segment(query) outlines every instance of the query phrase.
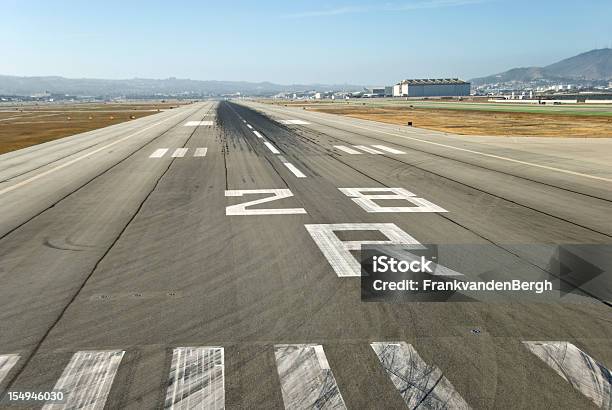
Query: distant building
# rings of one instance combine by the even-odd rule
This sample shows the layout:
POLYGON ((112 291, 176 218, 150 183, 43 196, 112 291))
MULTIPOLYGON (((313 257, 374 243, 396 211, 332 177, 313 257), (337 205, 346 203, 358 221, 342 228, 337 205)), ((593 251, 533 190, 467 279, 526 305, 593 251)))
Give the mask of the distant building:
POLYGON ((393 86, 393 97, 432 97, 455 96, 470 96, 471 83, 455 78, 453 79, 410 79, 404 80, 393 86))
POLYGON ((384 96, 385 92, 385 87, 381 86, 382 87, 375 87, 368 89, 368 92, 372 94, 373 96, 382 97, 384 96))

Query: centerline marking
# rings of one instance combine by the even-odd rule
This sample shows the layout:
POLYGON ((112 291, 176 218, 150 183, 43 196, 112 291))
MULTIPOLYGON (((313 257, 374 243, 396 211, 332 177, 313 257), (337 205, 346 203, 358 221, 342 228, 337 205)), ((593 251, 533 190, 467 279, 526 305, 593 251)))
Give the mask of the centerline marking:
POLYGON ((301 178, 306 178, 306 175, 304 174, 296 167, 291 163, 287 162, 284 162, 284 164, 296 177, 301 178))
POLYGON ((274 145, 267 141, 264 141, 264 145, 274 154, 279 154, 280 152, 274 145))

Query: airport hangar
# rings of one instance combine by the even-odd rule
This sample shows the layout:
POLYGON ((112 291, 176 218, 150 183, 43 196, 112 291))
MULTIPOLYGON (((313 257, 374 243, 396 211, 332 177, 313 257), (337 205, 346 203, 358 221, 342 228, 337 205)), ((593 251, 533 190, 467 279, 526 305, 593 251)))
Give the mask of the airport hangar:
POLYGON ((400 82, 393 86, 393 97, 432 97, 455 96, 469 96, 471 89, 471 83, 455 78, 450 79, 408 79, 400 82))

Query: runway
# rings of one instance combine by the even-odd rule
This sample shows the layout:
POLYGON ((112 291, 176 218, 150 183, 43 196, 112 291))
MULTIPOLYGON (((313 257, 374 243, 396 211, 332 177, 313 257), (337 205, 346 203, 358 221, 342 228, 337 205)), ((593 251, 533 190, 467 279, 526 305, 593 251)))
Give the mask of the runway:
MULTIPOLYGON (((527 266, 526 275, 542 276, 551 260, 539 244, 612 244, 612 141, 463 137, 245 101, 208 101, 185 106, 114 126, 0 155, 0 391, 65 391, 68 405, 95 408, 353 408, 611 408, 612 396, 609 374, 612 363, 612 314, 606 291, 612 291, 611 276, 602 275, 585 284, 571 303, 511 301, 503 303, 453 302, 392 304, 361 302, 359 278, 349 253, 336 242, 390 240, 389 236, 424 244, 471 244, 495 248, 496 267, 527 266), (367 198, 369 191, 397 195, 384 206, 367 198)), ((31 407, 62 408, 63 404, 39 401, 31 407)))

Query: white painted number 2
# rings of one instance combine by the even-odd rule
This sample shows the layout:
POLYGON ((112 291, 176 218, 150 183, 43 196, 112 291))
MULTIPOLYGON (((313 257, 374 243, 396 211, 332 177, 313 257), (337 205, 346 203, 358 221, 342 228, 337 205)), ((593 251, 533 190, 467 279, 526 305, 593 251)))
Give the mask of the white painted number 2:
POLYGON ((339 188, 340 191, 350 198, 368 213, 379 213, 392 212, 396 213, 407 212, 447 212, 445 209, 423 198, 416 197, 415 194, 403 188, 392 188, 383 187, 379 188, 339 188), (415 206, 381 206, 373 200, 406 200, 415 206))
POLYGON ((292 192, 288 189, 257 189, 253 190, 225 190, 225 197, 241 197, 245 195, 266 194, 273 194, 270 196, 226 207, 226 215, 269 215, 292 214, 307 214, 306 210, 303 208, 283 208, 261 209, 247 209, 247 207, 274 201, 280 199, 289 198, 293 196, 292 192))

